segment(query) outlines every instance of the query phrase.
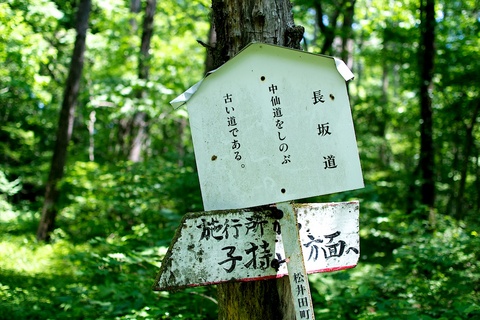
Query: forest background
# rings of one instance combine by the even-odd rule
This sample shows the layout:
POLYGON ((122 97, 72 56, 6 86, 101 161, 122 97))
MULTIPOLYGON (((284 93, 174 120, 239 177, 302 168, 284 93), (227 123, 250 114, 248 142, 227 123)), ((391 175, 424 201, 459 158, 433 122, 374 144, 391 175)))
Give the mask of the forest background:
MULTIPOLYGON (((7 0, 0 3, 0 223, 0 319, 216 319, 217 310, 215 286, 186 289, 176 293, 151 291, 153 280, 183 213, 203 210, 186 110, 174 110, 168 102, 202 78, 208 65, 205 47, 198 42, 211 43, 210 2, 206 0, 95 1, 91 9, 83 72, 64 174, 58 185, 55 227, 44 242, 37 239, 62 102, 76 35, 77 1, 7 0), (144 20, 154 6, 150 50, 142 51, 142 38, 148 25, 144 20)), ((480 316, 480 114, 480 4, 474 0, 416 0, 394 1, 371 0, 294 0, 293 12, 296 23, 305 27, 303 50, 341 57, 356 75, 348 87, 366 188, 303 201, 322 202, 358 199, 360 203, 361 258, 356 269, 309 276, 317 319, 470 319, 480 316), (434 50, 424 50, 424 3, 434 3, 434 50), (425 80, 425 51, 432 56, 433 68, 425 80), (432 102, 424 114, 422 91, 432 102), (425 122, 431 121, 431 131, 425 131, 425 122)))

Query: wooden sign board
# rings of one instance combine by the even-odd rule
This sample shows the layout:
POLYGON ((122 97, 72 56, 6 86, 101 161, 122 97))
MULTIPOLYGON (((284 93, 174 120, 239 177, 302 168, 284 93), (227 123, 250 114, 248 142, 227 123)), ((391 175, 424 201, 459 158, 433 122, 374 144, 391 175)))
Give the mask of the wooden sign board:
POLYGON ((176 107, 187 105, 204 207, 205 211, 246 208, 355 189, 364 187, 346 84, 354 76, 344 63, 331 57, 316 55, 292 49, 259 43, 254 43, 170 103, 176 107))
MULTIPOLYGON (((164 259, 154 287, 155 290, 167 290, 193 286, 213 284, 229 281, 249 281, 281 277, 288 274, 287 265, 290 257, 286 257, 282 237, 281 222, 272 210, 257 211, 230 210, 222 211, 191 213, 185 216, 164 259)), ((359 258, 359 202, 350 202, 318 204, 293 204, 297 220, 305 267, 308 273, 327 272, 355 267, 359 258)))

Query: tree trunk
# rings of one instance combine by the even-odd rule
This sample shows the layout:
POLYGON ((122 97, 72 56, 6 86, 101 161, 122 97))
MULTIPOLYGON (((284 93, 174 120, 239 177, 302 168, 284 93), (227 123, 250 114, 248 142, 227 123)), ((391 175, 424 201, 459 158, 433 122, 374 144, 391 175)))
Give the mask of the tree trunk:
POLYGON ((338 18, 341 12, 341 8, 342 4, 336 7, 332 15, 328 16, 329 23, 328 27, 324 22, 324 17, 325 13, 322 6, 322 0, 316 0, 312 3, 316 13, 316 22, 321 32, 325 38, 320 52, 322 54, 327 54, 332 55, 333 44, 336 35, 335 31, 337 23, 338 18))
MULTIPOLYGON (((130 12, 133 13, 139 13, 141 9, 141 0, 131 0, 130 3, 130 12)), ((131 18, 130 21, 131 28, 132 34, 135 34, 138 28, 137 23, 135 18, 131 18)))
POLYGON ((435 198, 434 156, 433 133, 433 121, 432 98, 435 53, 434 48, 435 14, 434 10, 435 6, 435 0, 423 0, 421 3, 421 32, 420 55, 419 59, 421 79, 420 80, 420 106, 421 114, 420 137, 420 157, 419 166, 421 174, 421 202, 433 210, 435 198))
MULTIPOLYGON (((354 44, 352 28, 354 20, 354 14, 355 4, 356 0, 346 0, 345 3, 345 10, 343 14, 343 23, 341 29, 341 52, 340 54, 341 58, 352 71, 353 68, 353 52, 354 44)), ((347 90, 348 86, 349 82, 347 82, 347 90)))
POLYGON ((251 1, 231 0, 212 0, 213 17, 217 38, 216 46, 213 51, 214 64, 217 68, 235 55, 248 44, 253 41, 285 46, 293 48, 300 49, 300 42, 303 36, 304 28, 294 25, 290 0, 268 1, 255 0, 251 1))
POLYGON ((216 36, 215 26, 213 22, 213 16, 212 19, 208 35, 208 41, 206 44, 199 41, 200 44, 207 48, 207 52, 205 62, 205 74, 214 69, 215 69, 215 63, 213 57, 213 55, 210 49, 215 47, 216 46, 217 38, 216 40, 217 34, 216 36))
POLYGON ((379 157, 381 165, 383 170, 389 167, 389 144, 386 139, 387 131, 387 125, 390 121, 390 118, 388 110, 389 98, 388 92, 389 90, 389 75, 388 73, 390 69, 386 59, 383 59, 382 68, 382 94, 380 98, 380 117, 377 118, 378 131, 377 135, 381 138, 378 150, 379 150, 379 157))
MULTIPOLYGON (((474 184, 476 186, 475 190, 480 190, 480 164, 479 166, 480 160, 480 156, 478 148, 474 160, 474 175, 475 179, 474 184)), ((478 212, 480 209, 480 196, 478 192, 476 194, 476 199, 475 206, 473 210, 478 212)))
POLYGON ((59 180, 63 177, 67 154, 68 145, 70 141, 73 129, 74 117, 84 62, 84 54, 86 46, 86 37, 88 26, 88 22, 91 9, 91 0, 81 0, 78 7, 76 27, 77 34, 67 80, 61 109, 59 119, 55 145, 48 180, 46 186, 45 200, 43 205, 41 218, 37 232, 37 239, 41 241, 48 240, 50 232, 53 230, 57 212, 56 204, 59 193, 57 186, 59 180))
MULTIPOLYGON (((156 0, 147 0, 146 3, 145 13, 143 22, 141 42, 138 69, 138 78, 142 80, 149 80, 150 62, 150 47, 151 39, 153 34, 154 18, 156 7, 156 0)), ((144 148, 147 137, 147 115, 144 111, 139 111, 134 114, 132 125, 132 140, 128 160, 135 162, 139 162, 141 159, 141 153, 144 148)), ((144 88, 137 93, 137 98, 140 99, 147 97, 144 88)))
POLYGON ((145 12, 142 29, 142 34, 140 50, 139 65, 138 67, 139 71, 138 75, 139 79, 143 79, 148 80, 149 76, 150 66, 150 47, 151 39, 153 34, 154 22, 154 17, 156 9, 157 0, 147 0, 146 3, 145 12))
POLYGON ((93 111, 90 112, 88 124, 89 138, 89 161, 90 161, 94 162, 95 158, 95 131, 96 113, 94 109, 93 111))
POLYGON ((456 218, 460 219, 464 218, 464 199, 467 176, 471 153, 474 146, 474 142, 475 138, 473 133, 477 120, 477 118, 480 112, 480 100, 477 100, 474 109, 472 116, 469 123, 466 128, 466 133, 464 145, 464 149, 463 162, 461 168, 461 172, 459 185, 459 189, 456 201, 456 218))
MULTIPOLYGON (((273 44, 300 49, 300 42, 303 36, 304 28, 300 26, 295 26, 289 0, 266 1, 218 0, 212 1, 214 27, 216 32, 216 45, 209 48, 213 61, 213 68, 218 67, 234 56, 251 41, 273 44)), ((261 320, 296 319, 291 299, 288 277, 282 279, 239 283, 235 282, 218 285, 219 319, 232 320, 261 320)))

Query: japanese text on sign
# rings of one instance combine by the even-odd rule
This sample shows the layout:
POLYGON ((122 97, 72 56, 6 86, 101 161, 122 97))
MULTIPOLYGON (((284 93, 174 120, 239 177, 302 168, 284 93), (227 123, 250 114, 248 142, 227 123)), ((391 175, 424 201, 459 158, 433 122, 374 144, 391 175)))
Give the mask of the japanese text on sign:
POLYGON ((287 153, 289 147, 286 140, 286 136, 284 128, 284 124, 281 102, 280 98, 277 92, 279 87, 273 83, 268 89, 271 94, 271 98, 270 100, 272 108, 273 115, 273 119, 275 123, 275 126, 277 130, 277 135, 279 143, 278 149, 282 154, 283 158, 282 159, 281 164, 287 164, 291 162, 291 155, 287 153))
MULTIPOLYGON (((235 114, 235 105, 233 102, 233 98, 232 94, 228 93, 223 96, 225 107, 225 112, 227 116, 226 121, 228 130, 232 137, 231 144, 231 148, 233 151, 235 160, 239 161, 243 158, 240 152, 241 146, 238 136, 240 131, 238 127, 237 118, 235 114)), ((241 165, 244 167, 244 164, 241 165)))
POLYGON ((184 100, 187 105, 203 201, 205 210, 226 210, 253 207, 355 189, 364 187, 348 95, 345 81, 354 77, 345 65, 341 71, 337 59, 263 44, 251 44, 240 53, 175 100, 184 100))
MULTIPOLYGON (((261 212, 247 212, 238 210, 236 211, 206 214, 202 216, 186 217, 181 229, 180 235, 170 250, 173 258, 166 258, 164 274, 161 279, 161 286, 182 285, 182 281, 190 281, 189 285, 197 285, 207 282, 215 283, 235 279, 269 278, 287 275, 286 259, 279 220, 270 216, 269 211, 261 212), (188 275, 178 271, 186 268, 188 265, 188 275)), ((358 203, 353 202, 340 205, 323 206, 313 205, 309 207, 300 206, 295 209, 297 213, 300 238, 306 270, 310 273, 347 268, 357 264, 359 253, 358 226, 358 203)))

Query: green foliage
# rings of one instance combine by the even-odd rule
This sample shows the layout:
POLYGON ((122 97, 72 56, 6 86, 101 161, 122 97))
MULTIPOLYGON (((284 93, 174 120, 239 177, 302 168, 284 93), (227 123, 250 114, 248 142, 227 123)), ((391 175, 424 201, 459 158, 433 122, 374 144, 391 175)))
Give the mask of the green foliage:
MULTIPOLYGON (((194 172, 186 167, 180 169, 168 162, 152 161, 148 163, 125 163, 102 167, 92 162, 86 163, 77 162, 71 168, 61 187, 71 196, 60 202, 65 205, 50 244, 38 244, 33 238, 38 218, 37 213, 18 210, 8 219, 0 219, 0 301, 1 319, 63 319, 213 319, 216 313, 215 289, 210 287, 188 289, 178 293, 153 292, 152 287, 162 259, 181 217, 180 210, 194 209, 199 210, 199 186, 194 172), (187 196, 186 190, 192 190, 187 196)), ((18 182, 1 181, 0 186, 11 194, 18 186, 18 182)), ((0 217, 5 217, 6 211, 0 210, 0 217)))
POLYGON ((400 223, 395 225, 386 221, 379 224, 376 237, 373 233, 366 236, 366 241, 362 239, 362 258, 359 265, 354 269, 331 274, 321 274, 310 277, 314 294, 314 302, 318 319, 338 318, 343 319, 468 319, 480 316, 479 273, 480 237, 476 231, 466 229, 448 217, 439 217, 438 228, 434 233, 426 232, 425 225, 400 223), (376 248, 367 248, 376 242, 383 241, 387 233, 395 243, 396 248, 389 252, 375 251, 377 263, 373 263, 372 259, 364 254, 376 248))
POLYGON ((141 163, 118 163, 101 166, 93 162, 76 162, 70 167, 62 185, 62 193, 67 196, 60 201, 65 207, 58 223, 64 224, 65 231, 76 239, 88 239, 94 236, 107 237, 111 234, 129 232, 134 228, 141 226, 146 229, 145 234, 151 228, 173 231, 181 215, 188 211, 197 211, 201 209, 198 179, 192 167, 185 166, 181 168, 169 162, 162 160, 151 160, 141 163))
MULTIPOLYGON (((8 181, 5 175, 1 170, 0 172, 0 192, 1 194, 5 194, 7 196, 11 196, 19 192, 21 189, 20 179, 17 179, 11 182, 8 181)), ((6 200, 5 198, 4 201, 6 200)))
MULTIPOLYGON (((120 5, 115 1, 103 1, 98 3, 98 9, 92 16, 92 33, 88 34, 84 83, 88 89, 82 92, 81 103, 84 107, 80 111, 79 126, 85 130, 75 130, 74 140, 87 151, 88 145, 87 128, 91 113, 95 111, 95 158, 101 163, 112 159, 125 160, 131 140, 125 124, 136 112, 144 112, 146 116, 149 149, 144 156, 162 156, 166 153, 184 146, 191 151, 191 144, 185 142, 189 130, 179 131, 179 121, 182 117, 181 113, 174 111, 168 102, 203 76, 203 63, 205 56, 205 49, 197 43, 195 39, 205 39, 208 32, 208 5, 203 1, 186 2, 158 0, 149 60, 149 79, 138 79, 139 50, 141 39, 141 28, 143 12, 136 14, 129 11, 129 5, 120 5)), ((83 161, 87 159, 84 152, 77 160, 83 161)))
POLYGON ((1 220, 8 220, 14 216, 15 214, 13 207, 8 200, 8 198, 14 195, 20 191, 22 187, 20 179, 17 179, 13 181, 8 181, 6 176, 4 172, 0 170, 0 212, 2 213, 1 220))
POLYGON ((76 244, 60 239, 59 231, 53 236, 57 239, 50 245, 37 244, 30 236, 15 236, 6 234, 3 226, 0 248, 0 319, 191 319, 212 319, 216 308, 215 303, 211 301, 212 289, 206 288, 190 289, 177 294, 157 293, 151 290, 155 274, 158 270, 161 258, 167 248, 160 245, 144 247, 135 240, 141 240, 142 236, 138 231, 129 238, 95 238, 83 244, 76 244))
MULTIPOLYGON (((152 292, 151 287, 174 231, 183 213, 202 210, 186 110, 172 110, 168 102, 203 77, 205 50, 195 39, 206 40, 209 26, 209 2, 205 0, 187 1, 158 1, 151 47, 149 79, 138 79, 139 50, 143 12, 130 12, 130 2, 109 0, 94 2, 87 42, 85 69, 65 176, 60 185, 59 214, 51 244, 40 244, 34 240, 58 119, 58 113, 75 34, 75 1, 49 0, 8 0, 0 3, 0 152, 0 319, 212 319, 216 317, 215 287, 189 288, 178 293, 152 292), (141 162, 131 163, 126 161, 132 137, 127 123, 139 111, 145 113, 147 139, 141 162)), ((316 202, 360 199, 361 259, 356 269, 311 276, 317 319, 468 319, 480 317, 480 245, 479 226, 480 186, 479 73, 480 24, 478 3, 473 0, 436 1, 436 65, 433 89, 437 192, 436 209, 431 212, 419 205, 418 174, 419 139, 418 76, 419 1, 356 0, 352 30, 351 56, 355 78, 348 86, 366 187, 361 190, 309 199, 316 202), (433 218, 428 222, 417 219, 426 213, 433 218)), ((296 22, 306 27, 304 47, 313 52, 319 51, 326 35, 319 33, 314 0, 293 0, 296 22)), ((322 1, 324 16, 319 18, 338 35, 331 52, 336 56, 344 56, 338 43, 344 16, 333 25, 331 18, 338 8, 336 1, 322 1)))

